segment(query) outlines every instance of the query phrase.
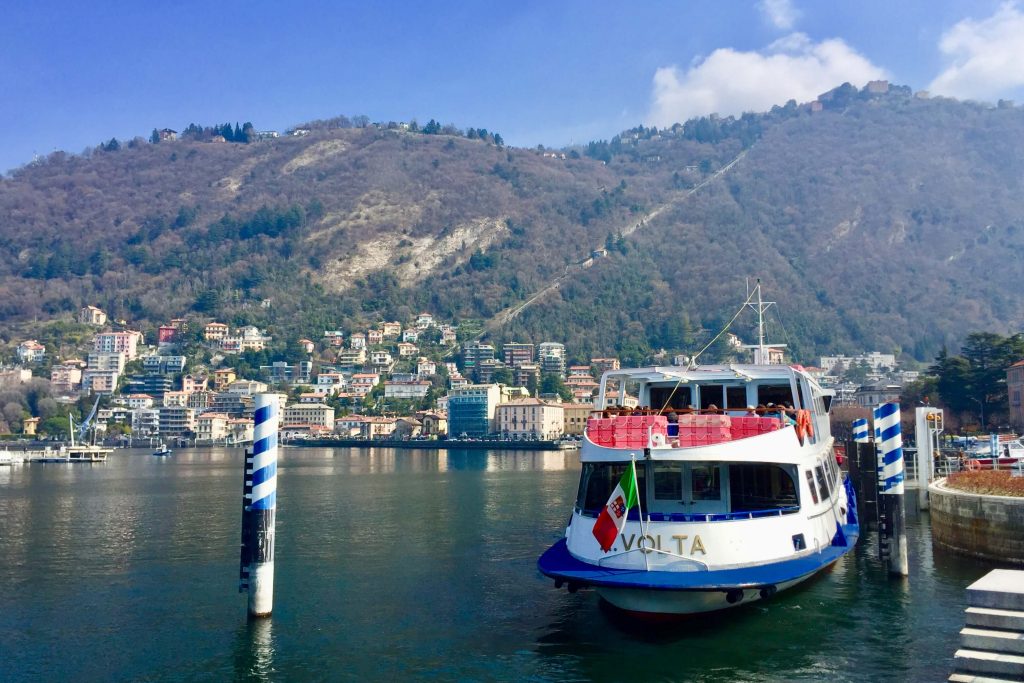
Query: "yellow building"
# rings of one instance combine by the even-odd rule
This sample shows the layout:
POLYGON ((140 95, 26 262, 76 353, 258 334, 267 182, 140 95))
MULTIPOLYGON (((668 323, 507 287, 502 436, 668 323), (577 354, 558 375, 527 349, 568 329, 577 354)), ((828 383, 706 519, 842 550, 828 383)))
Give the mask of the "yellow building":
POLYGON ((564 433, 564 405, 533 398, 524 398, 500 404, 496 407, 495 416, 498 432, 502 438, 516 440, 552 440, 560 438, 564 433))
POLYGON ((588 417, 594 411, 594 407, 592 403, 573 403, 571 404, 562 404, 564 415, 564 433, 568 435, 582 435, 584 431, 588 417))

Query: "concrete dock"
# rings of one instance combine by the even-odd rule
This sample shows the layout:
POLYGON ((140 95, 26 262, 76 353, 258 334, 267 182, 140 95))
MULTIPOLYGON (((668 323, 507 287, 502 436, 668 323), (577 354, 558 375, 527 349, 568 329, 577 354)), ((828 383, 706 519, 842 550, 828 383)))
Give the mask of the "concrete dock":
POLYGON ((967 625, 960 631, 962 648, 955 652, 955 670, 948 680, 957 683, 1000 683, 1004 681, 1024 681, 1024 571, 999 569, 990 572, 967 588, 968 606, 965 612, 967 625))

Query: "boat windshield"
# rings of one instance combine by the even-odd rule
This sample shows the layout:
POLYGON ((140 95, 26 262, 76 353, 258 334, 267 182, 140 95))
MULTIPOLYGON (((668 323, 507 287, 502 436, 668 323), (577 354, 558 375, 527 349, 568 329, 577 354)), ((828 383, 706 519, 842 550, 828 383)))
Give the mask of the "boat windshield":
MULTIPOLYGON (((770 463, 745 463, 654 461, 637 464, 638 490, 644 514, 724 514, 766 511, 796 512, 799 508, 796 466, 770 463), (648 492, 647 481, 653 481, 652 489, 648 492)), ((596 517, 603 508, 629 463, 584 463, 576 504, 576 511, 586 516, 596 517)))
MULTIPOLYGON (((612 492, 631 463, 583 463, 582 471, 576 504, 576 511, 586 516, 596 517, 605 506, 612 492)), ((644 463, 638 462, 636 466, 638 495, 643 506, 646 499, 646 472, 644 463)), ((635 508, 629 512, 631 518, 638 514, 635 508)))

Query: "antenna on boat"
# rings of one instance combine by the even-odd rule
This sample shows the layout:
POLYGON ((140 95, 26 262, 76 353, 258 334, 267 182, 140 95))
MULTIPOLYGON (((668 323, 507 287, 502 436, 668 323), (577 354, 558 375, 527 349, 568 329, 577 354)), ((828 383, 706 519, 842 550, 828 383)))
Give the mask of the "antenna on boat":
MULTIPOLYGON (((773 301, 762 301, 761 281, 758 277, 753 292, 749 288, 749 279, 747 279, 747 301, 745 305, 757 312, 758 320, 757 328, 758 340, 757 345, 744 345, 745 348, 752 348, 754 352, 754 365, 770 364, 772 360, 771 350, 785 348, 786 344, 767 344, 765 338, 765 328, 764 313, 772 306, 777 304, 773 301), (756 303, 751 300, 753 294, 756 294, 756 303)), ((781 363, 781 358, 777 361, 781 363)))

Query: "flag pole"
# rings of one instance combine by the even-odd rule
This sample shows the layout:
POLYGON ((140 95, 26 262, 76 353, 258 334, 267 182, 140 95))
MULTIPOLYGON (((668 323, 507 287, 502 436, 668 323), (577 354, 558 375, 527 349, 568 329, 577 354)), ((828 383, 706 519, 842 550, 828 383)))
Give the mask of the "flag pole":
MULTIPOLYGON (((637 501, 638 512, 640 520, 642 540, 646 537, 646 529, 644 523, 643 511, 640 499, 640 492, 635 464, 636 460, 635 453, 631 453, 631 463, 634 485, 637 501)), ((650 550, 642 551, 644 555, 645 571, 649 571, 649 566, 648 557, 650 550)))

